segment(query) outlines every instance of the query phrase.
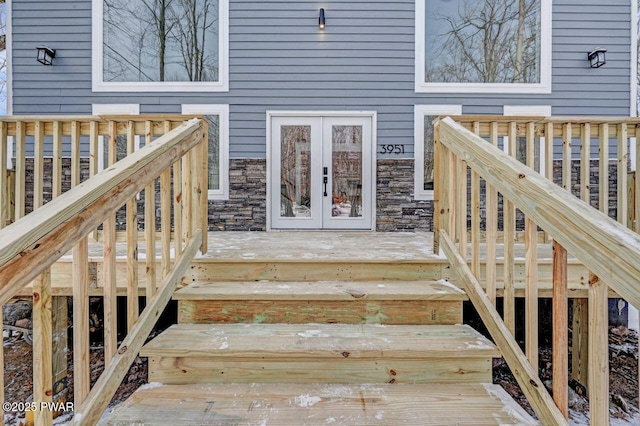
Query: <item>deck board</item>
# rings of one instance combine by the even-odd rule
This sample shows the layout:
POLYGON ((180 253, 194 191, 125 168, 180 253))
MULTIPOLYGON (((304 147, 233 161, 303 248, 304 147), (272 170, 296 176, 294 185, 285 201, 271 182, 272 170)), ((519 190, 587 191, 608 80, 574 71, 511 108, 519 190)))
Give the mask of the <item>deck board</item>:
POLYGON ((511 424, 534 425, 538 423, 513 401, 501 387, 489 384, 455 385, 440 384, 436 385, 395 384, 391 385, 265 384, 227 384, 223 385, 152 385, 138 391, 100 422, 101 425, 135 424, 142 425, 247 425, 324 425, 329 424, 341 426, 400 424, 423 425, 507 425, 511 424))
MULTIPOLYGON (((184 280, 185 284, 200 281, 249 281, 272 280, 296 281, 341 280, 361 281, 372 280, 394 280, 417 281, 447 279, 456 284, 456 277, 452 276, 445 257, 432 253, 433 233, 425 232, 408 233, 372 232, 333 232, 319 231, 311 232, 292 231, 288 232, 208 232, 209 252, 195 259, 184 280)), ((52 295, 70 295, 72 282, 70 256, 65 254, 52 267, 52 295)), ((91 242, 90 247, 89 277, 92 284, 89 290, 91 295, 101 295, 103 291, 103 259, 101 243, 91 242)), ((547 244, 538 244, 538 274, 541 297, 551 297, 551 246, 547 244)), ((586 297, 588 285, 588 270, 575 259, 570 257, 568 274, 570 297, 586 297)), ((525 273, 524 269, 524 244, 516 243, 515 278, 516 296, 522 297, 525 273)), ((121 241, 116 244, 117 258, 117 276, 126 275, 126 244, 121 241)), ((497 285, 499 296, 502 288, 503 245, 497 244, 497 285)), ((138 245, 138 256, 141 261, 146 258, 146 242, 140 241, 138 245)), ((139 262, 140 286, 145 286, 145 262, 139 262)), ((158 238, 156 270, 160 268, 160 239, 158 238)), ((481 259, 480 282, 484 285, 485 265, 481 259)), ((118 294, 125 294, 123 283, 118 280, 118 294)), ((32 291, 27 286, 19 295, 30 296, 32 291)), ((485 244, 480 244, 481 258, 484 259, 485 244)))
POLYGON ((415 358, 499 357, 499 353, 494 344, 467 325, 393 325, 309 324, 223 324, 217 325, 195 324, 179 324, 171 327, 144 346, 141 352, 141 356, 172 356, 231 357, 238 358, 257 357, 261 359, 289 357, 302 359, 323 357, 334 358, 348 352, 348 358, 415 358))
POLYGON ((264 281, 254 282, 199 282, 193 283, 175 293, 173 300, 322 300, 340 301, 371 300, 469 300, 462 290, 448 282, 443 280, 433 281, 377 281, 355 282, 336 281, 276 282, 264 281))
POLYGON ((260 281, 240 282, 195 282, 176 292, 173 298, 178 300, 178 317, 180 323, 340 323, 355 324, 359 323, 398 324, 458 324, 462 322, 462 301, 468 299, 464 292, 454 285, 443 280, 435 281, 346 281, 290 282, 260 281))

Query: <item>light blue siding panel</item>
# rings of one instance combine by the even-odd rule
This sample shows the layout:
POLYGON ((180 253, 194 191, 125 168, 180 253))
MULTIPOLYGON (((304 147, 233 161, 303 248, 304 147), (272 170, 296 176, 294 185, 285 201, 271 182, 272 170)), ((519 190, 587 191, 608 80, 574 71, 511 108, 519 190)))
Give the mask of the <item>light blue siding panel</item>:
POLYGON ((413 154, 413 109, 415 104, 462 104, 464 114, 502 114, 503 105, 552 105, 553 115, 630 115, 630 0, 558 0, 553 2, 553 48, 552 93, 531 95, 513 94, 444 94, 414 93, 414 0, 329 0, 321 2, 309 0, 230 0, 230 90, 226 93, 97 93, 91 92, 91 0, 72 0, 50 1, 21 0, 13 2, 14 114, 90 113, 92 103, 139 103, 142 113, 179 113, 181 103, 230 104, 230 157, 265 157, 266 110, 372 110, 378 113, 378 143, 405 143, 406 158, 413 154), (35 61, 35 46, 43 42, 58 50, 54 67, 43 67, 35 61), (587 66, 586 53, 599 46, 608 49, 606 66, 595 71, 587 66), (317 28, 318 10, 321 6, 326 9, 327 27, 323 32, 317 28))

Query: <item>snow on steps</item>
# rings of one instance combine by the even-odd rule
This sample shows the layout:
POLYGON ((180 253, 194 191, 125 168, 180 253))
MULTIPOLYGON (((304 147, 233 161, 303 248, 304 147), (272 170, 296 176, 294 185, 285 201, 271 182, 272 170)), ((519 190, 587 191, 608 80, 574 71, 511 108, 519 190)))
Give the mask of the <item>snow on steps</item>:
POLYGON ((173 298, 179 301, 179 323, 226 323, 230 322, 285 323, 351 323, 418 324, 456 324, 462 322, 462 301, 468 299, 464 292, 454 285, 444 280, 432 281, 299 281, 289 282, 276 281, 228 282, 195 282, 176 292, 173 298))
POLYGON ((178 324, 170 328, 143 347, 140 355, 149 357, 149 381, 177 384, 225 382, 354 383, 447 383, 451 382, 476 383, 491 381, 491 359, 500 355, 492 343, 470 327, 461 325, 291 324, 178 324))
POLYGON ((228 425, 232 424, 253 425, 338 425, 345 426, 398 424, 419 425, 532 425, 537 424, 500 386, 489 384, 369 384, 351 385, 329 384, 275 384, 175 385, 153 385, 141 388, 99 424, 104 425, 134 424, 139 425, 228 425))

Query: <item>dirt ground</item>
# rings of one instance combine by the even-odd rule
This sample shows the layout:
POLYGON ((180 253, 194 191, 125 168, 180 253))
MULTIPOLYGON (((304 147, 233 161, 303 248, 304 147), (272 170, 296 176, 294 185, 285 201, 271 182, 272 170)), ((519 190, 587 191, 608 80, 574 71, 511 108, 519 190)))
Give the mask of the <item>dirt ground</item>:
MULTIPOLYGON (((637 332, 620 327, 610 329, 610 406, 611 418, 616 419, 630 419, 638 414, 638 336, 637 332)), ((4 338, 5 362, 5 402, 27 402, 32 400, 32 347, 18 335, 4 338)), ((147 382, 147 358, 137 358, 116 393, 111 403, 112 407, 123 401, 139 387, 147 382)), ((503 386, 529 413, 534 414, 504 361, 499 359, 494 361, 494 382, 503 386)), ((570 386, 573 392, 570 398, 570 407, 573 412, 588 414, 588 401, 580 384, 572 383, 570 386)), ((103 351, 101 347, 92 347, 91 352, 91 376, 92 384, 96 381, 104 368, 103 351)), ((543 348, 540 353, 541 378, 550 388, 551 372, 551 349, 543 348)), ((21 413, 7 413, 5 417, 5 425, 25 425, 25 413, 21 413)), ((68 359, 69 379, 66 400, 73 400, 72 354, 70 349, 68 359)))
MULTIPOLYGON (((629 419, 635 417, 638 412, 638 332, 622 327, 609 327, 610 391, 610 415, 612 419, 629 419)), ((503 359, 494 359, 493 382, 500 385, 528 412, 533 415, 533 412, 516 381, 503 359)), ((569 407, 573 412, 588 414, 588 397, 585 385, 570 379, 569 386, 569 407)), ((541 348, 539 355, 540 377, 550 392, 552 384, 552 352, 550 348, 541 348)))

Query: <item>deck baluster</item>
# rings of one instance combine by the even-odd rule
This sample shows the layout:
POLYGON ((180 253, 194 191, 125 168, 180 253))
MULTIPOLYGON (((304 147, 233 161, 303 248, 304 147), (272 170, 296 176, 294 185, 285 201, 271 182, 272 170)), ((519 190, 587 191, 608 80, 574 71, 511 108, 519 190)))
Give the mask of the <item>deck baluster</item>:
MULTIPOLYGON (((538 325, 539 321, 538 308, 538 261, 537 226, 534 221, 527 217, 525 219, 525 290, 526 318, 525 325, 526 331, 525 336, 526 342, 525 346, 527 358, 535 370, 538 371, 538 325)), ((534 124, 530 122, 526 127, 526 165, 533 171, 535 167, 535 139, 534 124)))
MULTIPOLYGON (((504 240, 504 294, 503 298, 504 302, 504 320, 505 324, 511 333, 515 336, 515 297, 514 278, 515 266, 514 262, 515 256, 515 207, 513 203, 505 197, 503 200, 503 218, 504 240)), ((508 155, 514 158, 516 157, 517 127, 517 123, 513 121, 509 123, 508 134, 508 155)))
MULTIPOLYGON (((155 239, 156 229, 155 222, 156 218, 155 199, 155 181, 145 188, 144 223, 145 229, 146 251, 146 295, 148 303, 156 290, 156 260, 155 239)), ((153 136, 153 129, 151 121, 145 121, 145 145, 151 143, 153 136)))
MULTIPOLYGON (((40 276, 33 281, 33 306, 32 311, 33 325, 32 329, 33 337, 33 399, 36 404, 52 402, 53 385, 52 372, 53 359, 52 352, 52 304, 51 281, 51 271, 48 267, 40 276)), ((38 425, 52 425, 53 411, 37 409, 34 414, 34 422, 38 425)))
MULTIPOLYGON (((471 170, 471 204, 470 208, 471 222, 471 252, 471 269, 475 276, 479 276, 480 272, 480 177, 477 172, 471 170)), ((480 126, 478 122, 474 122, 473 126, 473 130, 475 134, 479 135, 480 131, 480 126)))
MULTIPOLYGON (((486 292, 489 299, 494 306, 496 305, 496 282, 497 278, 496 267, 496 249, 497 237, 498 215, 498 195, 496 189, 491 185, 485 181, 486 189, 486 217, 485 221, 486 233, 486 247, 485 272, 486 292)), ((489 139, 491 144, 496 147, 498 146, 498 123, 494 121, 490 125, 490 132, 489 139)))
POLYGON ((628 201, 628 190, 627 186, 628 174, 628 130, 626 122, 618 125, 617 134, 617 203, 617 221, 625 226, 627 226, 629 204, 628 201))
POLYGON ((25 122, 21 121, 15 123, 16 134, 15 141, 16 146, 15 153, 15 221, 21 218, 25 215, 26 189, 26 137, 25 122))
MULTIPOLYGON (((104 342, 105 366, 109 365, 117 350, 117 317, 118 313, 117 304, 117 286, 116 263, 116 214, 114 213, 109 215, 103 226, 103 251, 104 309, 104 342)), ((117 162, 117 158, 117 130, 115 122, 110 121, 108 125, 108 156, 107 162, 110 167, 117 162)))
POLYGON ((567 251, 558 243, 554 240, 553 245, 553 287, 552 310, 553 325, 552 338, 552 366, 553 370, 552 375, 553 397, 556 405, 565 417, 568 418, 568 290, 567 251))
MULTIPOLYGON (((126 208, 126 226, 127 248, 127 270, 128 282, 127 291, 128 331, 131 331, 139 315, 138 286, 138 242, 137 215, 138 211, 137 196, 127 201, 126 208)), ((129 121, 127 125, 127 151, 128 155, 132 154, 135 150, 135 144, 134 125, 133 121, 129 121)))

